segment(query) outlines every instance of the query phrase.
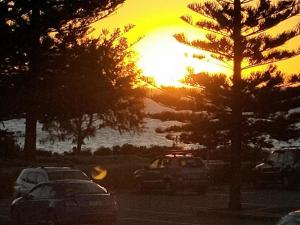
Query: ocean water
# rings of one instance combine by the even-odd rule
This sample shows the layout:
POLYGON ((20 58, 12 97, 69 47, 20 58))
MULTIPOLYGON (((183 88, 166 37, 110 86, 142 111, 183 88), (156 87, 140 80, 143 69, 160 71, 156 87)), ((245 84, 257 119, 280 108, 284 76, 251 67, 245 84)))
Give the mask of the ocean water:
MULTIPOLYGON (((130 144, 137 146, 150 146, 154 145, 163 146, 173 146, 174 142, 165 138, 166 134, 156 133, 156 128, 165 128, 174 125, 181 124, 180 122, 172 121, 163 122, 157 119, 145 118, 145 126, 143 132, 137 134, 125 133, 120 134, 118 131, 110 128, 104 128, 97 131, 95 137, 89 139, 85 139, 85 144, 82 148, 90 148, 91 150, 95 150, 100 147, 111 147, 119 145, 130 144)), ((42 125, 38 123, 37 128, 37 148, 57 152, 71 151, 71 150, 74 145, 69 141, 57 141, 54 143, 46 142, 48 143, 41 142, 48 134, 42 130, 42 125)), ((17 141, 22 147, 24 144, 25 118, 16 120, 5 121, 3 124, 5 128, 17 134, 17 141)), ((158 113, 166 111, 176 112, 176 110, 165 106, 158 103, 149 98, 145 98, 145 112, 149 114, 158 113)), ((274 149, 291 146, 300 146, 300 140, 291 140, 287 142, 281 142, 273 140, 274 149)), ((198 147, 195 145, 191 145, 179 144, 179 146, 188 149, 198 147)), ((293 110, 293 112, 300 112, 300 107, 293 110)), ((300 128, 300 122, 296 125, 300 128)))
MULTIPOLYGON (((142 132, 137 134, 129 133, 123 133, 121 134, 116 130, 109 128, 103 128, 97 131, 95 137, 89 139, 85 139, 85 144, 82 148, 89 148, 95 150, 100 147, 112 147, 118 145, 131 144, 137 146, 149 146, 153 145, 166 146, 172 146, 174 142, 165 138, 165 134, 156 133, 155 130, 157 128, 165 128, 172 125, 181 124, 181 123, 175 121, 171 121, 163 122, 157 119, 145 118, 145 126, 142 132)), ((49 150, 55 152, 59 152, 70 151, 74 145, 69 141, 57 141, 54 143, 49 142, 45 143, 41 141, 47 136, 46 132, 42 130, 42 125, 38 122, 37 129, 37 148, 42 149, 49 150)), ((17 120, 4 121, 4 127, 10 131, 15 132, 17 136, 18 143, 23 147, 24 143, 25 119, 17 119, 17 120)), ((146 97, 145 102, 145 112, 150 114, 153 113, 157 113, 165 111, 175 111, 175 110, 162 105, 146 97)), ((181 146, 188 148, 192 146, 186 145, 181 146)))

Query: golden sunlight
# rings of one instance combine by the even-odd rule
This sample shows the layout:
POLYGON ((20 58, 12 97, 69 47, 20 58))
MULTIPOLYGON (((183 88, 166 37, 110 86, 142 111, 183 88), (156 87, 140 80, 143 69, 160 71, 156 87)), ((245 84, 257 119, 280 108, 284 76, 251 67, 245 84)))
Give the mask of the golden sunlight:
POLYGON ((107 173, 107 171, 101 167, 99 166, 95 166, 92 171, 92 178, 95 180, 102 180, 106 177, 107 173))
POLYGON ((158 30, 160 31, 153 32, 149 34, 136 45, 135 49, 139 54, 138 66, 142 69, 145 76, 153 77, 158 85, 171 86, 182 86, 180 81, 187 73, 187 67, 193 68, 195 72, 200 72, 204 71, 208 72, 217 73, 221 72, 226 73, 226 68, 220 65, 220 62, 211 58, 208 53, 202 52, 193 48, 177 42, 172 35, 175 33, 165 34, 169 31, 158 30), (207 58, 203 60, 200 60, 193 57, 194 54, 201 54, 206 56, 207 58))

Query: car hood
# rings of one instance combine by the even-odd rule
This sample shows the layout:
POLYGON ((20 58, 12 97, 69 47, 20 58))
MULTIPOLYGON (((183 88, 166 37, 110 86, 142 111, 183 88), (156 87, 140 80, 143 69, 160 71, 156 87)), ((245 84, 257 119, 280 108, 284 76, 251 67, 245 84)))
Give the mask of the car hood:
POLYGON ((272 168, 272 165, 271 165, 267 163, 261 163, 257 165, 256 164, 255 169, 259 170, 264 169, 272 168))

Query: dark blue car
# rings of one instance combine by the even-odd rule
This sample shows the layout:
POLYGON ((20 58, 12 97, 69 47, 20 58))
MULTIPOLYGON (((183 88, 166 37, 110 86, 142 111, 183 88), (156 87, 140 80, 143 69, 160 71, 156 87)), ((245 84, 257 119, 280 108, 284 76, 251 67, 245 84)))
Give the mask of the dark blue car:
POLYGON ((14 224, 45 224, 49 225, 56 224, 97 224, 110 225, 115 223, 117 210, 117 204, 113 196, 106 191, 106 189, 91 181, 77 180, 63 180, 39 184, 32 189, 28 194, 14 200, 11 205, 11 219, 14 224))

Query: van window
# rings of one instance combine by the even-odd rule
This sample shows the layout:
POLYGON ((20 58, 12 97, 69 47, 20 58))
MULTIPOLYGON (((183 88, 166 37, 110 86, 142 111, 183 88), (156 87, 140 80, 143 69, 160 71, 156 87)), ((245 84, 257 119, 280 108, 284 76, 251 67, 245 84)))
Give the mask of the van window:
POLYGON ((29 183, 34 184, 38 183, 36 181, 36 175, 38 175, 34 172, 30 172, 29 174, 28 172, 27 181, 29 183))
POLYGON ((184 158, 180 159, 180 165, 181 167, 190 168, 197 168, 195 167, 199 168, 204 166, 203 162, 199 159, 195 158, 184 158))
POLYGON ((47 181, 45 176, 41 173, 38 173, 37 176, 36 181, 37 179, 37 183, 39 183, 46 182, 47 181))
POLYGON ((161 160, 159 159, 154 160, 150 165, 149 168, 154 169, 161 167, 160 166, 160 164, 161 160))

